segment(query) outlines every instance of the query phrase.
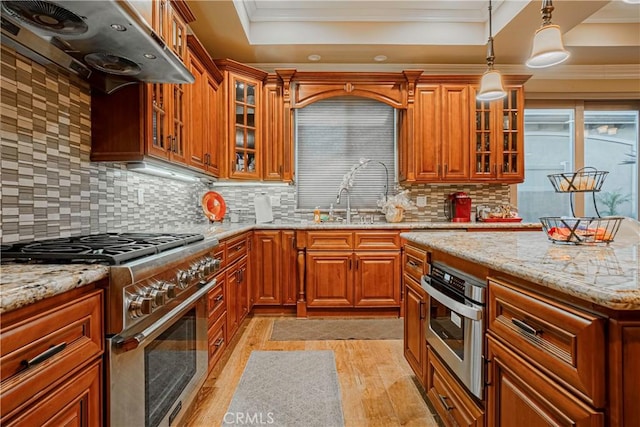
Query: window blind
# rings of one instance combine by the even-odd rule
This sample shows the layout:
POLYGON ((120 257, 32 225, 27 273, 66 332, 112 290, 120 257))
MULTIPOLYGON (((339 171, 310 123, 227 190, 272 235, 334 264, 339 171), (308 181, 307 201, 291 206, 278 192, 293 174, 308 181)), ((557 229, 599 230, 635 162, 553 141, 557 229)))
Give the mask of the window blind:
POLYGON ((390 194, 395 181, 396 171, 396 113, 394 108, 378 101, 359 97, 336 97, 314 103, 296 111, 297 195, 298 208, 304 209, 319 206, 325 211, 332 202, 336 209, 346 209, 346 196, 344 192, 340 205, 336 203, 339 188, 346 173, 363 158, 371 159, 370 163, 355 172, 354 184, 350 191, 352 209, 377 208, 377 201, 385 191, 385 179, 390 194), (388 181, 384 166, 379 163, 384 164, 388 170, 388 181))

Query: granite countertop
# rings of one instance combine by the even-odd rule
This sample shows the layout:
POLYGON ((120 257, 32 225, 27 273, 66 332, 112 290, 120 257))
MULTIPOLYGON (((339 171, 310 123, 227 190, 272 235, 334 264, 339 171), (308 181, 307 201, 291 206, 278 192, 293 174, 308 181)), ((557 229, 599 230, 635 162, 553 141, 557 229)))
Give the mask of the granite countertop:
POLYGON ((347 224, 343 222, 329 222, 315 223, 310 221, 297 223, 264 223, 260 224, 250 223, 227 223, 197 224, 187 226, 179 232, 201 233, 207 238, 215 237, 220 240, 233 236, 242 232, 254 230, 276 230, 280 229, 295 230, 339 230, 344 229, 365 230, 370 229, 377 230, 381 229, 390 230, 449 230, 486 229, 498 229, 502 228, 511 229, 515 228, 524 230, 541 228, 541 223, 494 223, 472 222, 463 223, 443 222, 411 222, 389 223, 384 222, 376 223, 355 223, 347 224))
POLYGON ((637 221, 625 219, 614 241, 608 245, 577 245, 555 244, 548 240, 542 232, 536 233, 507 232, 497 233, 462 233, 453 231, 444 233, 408 232, 400 234, 408 240, 487 267, 491 269, 509 274, 601 306, 617 310, 640 310, 640 227, 637 221))
MULTIPOLYGON (((0 266, 0 314, 64 292, 77 287, 85 286, 108 276, 110 266, 95 264, 47 264, 5 263, 0 266)), ((311 230, 350 229, 400 229, 405 230, 416 229, 429 230, 508 227, 539 228, 541 224, 528 224, 458 223, 441 222, 437 223, 417 222, 385 223, 363 224, 359 223, 347 224, 338 222, 324 223, 302 222, 304 223, 272 223, 266 224, 244 223, 187 224, 179 228, 148 230, 150 232, 199 233, 204 235, 206 239, 216 239, 221 240, 247 231, 265 229, 307 229, 311 230)))
POLYGON ((1 264, 0 269, 0 314, 64 292, 96 282, 108 276, 109 267, 105 265, 87 264, 40 264, 15 263, 11 264, 1 264))

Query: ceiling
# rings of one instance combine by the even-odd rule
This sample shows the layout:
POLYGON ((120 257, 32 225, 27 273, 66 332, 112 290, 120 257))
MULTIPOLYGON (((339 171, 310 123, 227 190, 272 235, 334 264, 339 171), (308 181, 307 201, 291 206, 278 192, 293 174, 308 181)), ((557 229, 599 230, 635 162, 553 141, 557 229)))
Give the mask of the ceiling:
MULTIPOLYGON (((384 0, 222 0, 216 1, 186 0, 197 19, 189 25, 213 58, 228 58, 248 64, 261 65, 266 70, 291 66, 301 69, 327 70, 364 69, 373 71, 413 68, 427 64, 430 68, 458 71, 481 72, 485 67, 486 46, 489 33, 488 16, 488 1, 384 0), (377 62, 373 58, 379 55, 386 55, 386 60, 377 62), (319 55, 321 60, 311 61, 308 55, 319 55)), ((627 70, 640 68, 640 4, 627 4, 621 0, 609 1, 555 0, 552 22, 561 26, 566 49, 572 54, 567 63, 552 68, 579 66, 608 66, 621 65, 627 70)), ((530 53, 533 34, 541 24, 541 1, 515 0, 494 0, 492 16, 496 67, 510 72, 527 70, 523 65, 530 53)))

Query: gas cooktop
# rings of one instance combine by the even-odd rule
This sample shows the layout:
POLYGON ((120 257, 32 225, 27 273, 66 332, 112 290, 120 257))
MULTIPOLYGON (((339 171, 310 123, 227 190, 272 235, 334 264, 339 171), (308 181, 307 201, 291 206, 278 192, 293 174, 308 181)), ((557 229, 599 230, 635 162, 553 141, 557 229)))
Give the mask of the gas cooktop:
POLYGON ((11 260, 38 261, 55 263, 88 262, 106 263, 112 265, 118 265, 128 261, 155 254, 178 247, 187 245, 205 239, 202 234, 150 233, 105 233, 63 238, 59 238, 28 242, 22 242, 0 246, 0 256, 2 261, 11 260))

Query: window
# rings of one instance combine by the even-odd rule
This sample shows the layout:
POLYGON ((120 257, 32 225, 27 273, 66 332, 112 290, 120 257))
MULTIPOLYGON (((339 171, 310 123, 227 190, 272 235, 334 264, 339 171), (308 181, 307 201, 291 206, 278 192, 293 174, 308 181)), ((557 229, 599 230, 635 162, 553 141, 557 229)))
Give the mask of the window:
MULTIPOLYGON (((584 150, 585 164, 609 172, 600 192, 595 195, 599 213, 603 216, 608 215, 623 215, 637 218, 638 194, 638 113, 633 111, 585 111, 584 139, 585 143, 584 150)), ((585 211, 587 216, 597 216, 592 200, 585 200, 585 211)))
POLYGON ((518 207, 519 213, 527 222, 537 222, 541 216, 562 216, 571 214, 569 200, 567 194, 557 193, 546 175, 573 171, 574 133, 575 114, 573 110, 526 109, 525 114, 525 177, 524 183, 518 186, 518 207))
POLYGON ((518 212, 526 221, 535 222, 542 216, 571 216, 570 197, 574 197, 575 214, 579 216, 620 215, 638 218, 638 108, 616 108, 616 106, 577 102, 570 108, 525 108, 525 181, 517 187, 518 212), (577 193, 573 195, 555 192, 546 175, 563 172, 572 172, 586 166, 609 172, 599 193, 577 193), (594 195, 597 211, 594 206, 594 195))
POLYGON ((385 185, 389 188, 395 180, 396 160, 396 113, 394 108, 378 101, 357 97, 337 97, 316 102, 296 111, 297 195, 298 208, 309 209, 319 206, 326 209, 332 204, 337 208, 347 208, 343 197, 339 206, 335 203, 344 175, 348 172, 364 158, 372 161, 356 172, 350 194, 352 208, 376 208, 378 200, 385 191, 385 185))

